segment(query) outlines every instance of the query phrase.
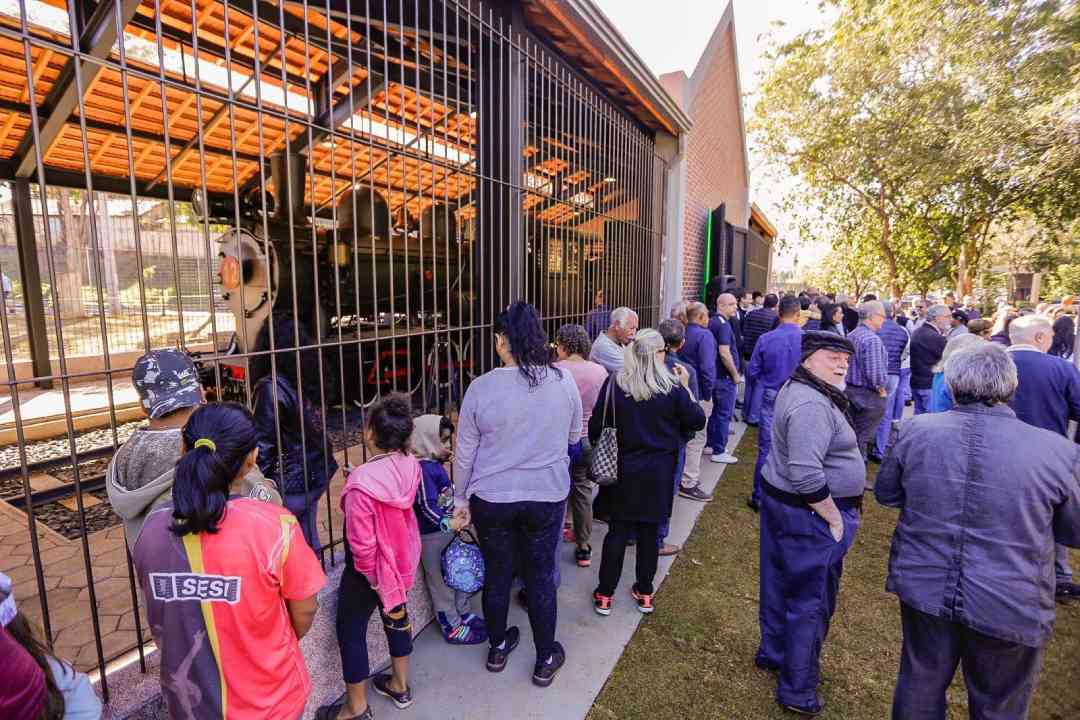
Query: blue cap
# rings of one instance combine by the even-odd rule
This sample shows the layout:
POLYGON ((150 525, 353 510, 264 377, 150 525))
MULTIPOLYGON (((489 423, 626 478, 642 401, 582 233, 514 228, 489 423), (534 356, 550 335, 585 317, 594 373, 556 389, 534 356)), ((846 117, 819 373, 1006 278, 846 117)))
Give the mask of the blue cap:
POLYGON ((202 401, 201 388, 194 362, 187 353, 176 349, 153 350, 139 358, 135 364, 132 378, 133 384, 140 397, 142 406, 151 419, 156 419, 180 409, 198 406, 202 401))

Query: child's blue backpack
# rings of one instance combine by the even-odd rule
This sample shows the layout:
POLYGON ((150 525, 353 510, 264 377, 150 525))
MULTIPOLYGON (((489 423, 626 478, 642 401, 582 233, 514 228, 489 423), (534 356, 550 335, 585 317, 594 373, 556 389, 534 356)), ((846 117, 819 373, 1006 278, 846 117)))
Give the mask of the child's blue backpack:
POLYGON ((484 586, 485 568, 483 557, 474 534, 469 530, 463 530, 455 535, 441 553, 441 568, 444 581, 448 587, 459 592, 472 593, 478 592, 484 586))

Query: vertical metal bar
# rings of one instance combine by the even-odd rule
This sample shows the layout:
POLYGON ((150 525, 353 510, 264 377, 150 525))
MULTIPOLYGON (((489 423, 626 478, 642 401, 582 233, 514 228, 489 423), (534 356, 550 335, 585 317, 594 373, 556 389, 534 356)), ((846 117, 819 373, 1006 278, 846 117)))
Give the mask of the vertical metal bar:
MULTIPOLYGON (((318 538, 318 500, 310 497, 310 476, 306 449, 309 442, 319 441, 325 463, 328 456, 328 447, 325 420, 328 416, 326 402, 322 317, 323 302, 321 296, 319 269, 320 262, 317 229, 315 223, 315 168, 311 159, 312 129, 310 122, 305 122, 302 131, 307 134, 308 161, 302 188, 290 188, 290 199, 295 192, 305 193, 305 188, 310 190, 311 200, 311 213, 307 216, 312 254, 314 289, 314 341, 317 348, 317 357, 319 384, 319 438, 307 439, 306 423, 302 423, 301 442, 304 451, 305 493, 306 502, 315 504, 315 533, 318 538)), ((312 47, 309 24, 306 20, 309 16, 308 1, 304 0, 304 94, 311 109, 313 101, 311 82, 310 52, 312 47)), ((288 83, 286 72, 285 34, 281 33, 281 66, 282 86, 286 94, 286 119, 289 114, 287 101, 288 83)), ((285 144, 287 176, 291 184, 292 174, 288 169, 293 160, 288 151, 290 137, 288 132, 286 120, 285 144)), ((325 74, 332 80, 333 56, 327 53, 325 74)), ((291 217, 290 233, 294 235, 299 219, 291 217)), ((281 26, 285 26, 283 6, 279 6, 281 26)), ((325 554, 320 540, 320 559, 325 567, 325 554)), ((297 353, 297 370, 303 367, 298 348, 297 353)), ((331 170, 331 193, 334 189, 334 174, 331 170)), ((327 477, 326 495, 329 495, 329 483, 331 478, 327 477)), ((337 281, 337 268, 334 262, 334 276, 337 281)), ((299 300, 294 293, 294 307, 299 300)), ((310 119, 311 113, 305 114, 305 120, 310 119)), ((339 286, 335 281, 335 292, 339 286)), ((340 313, 340 302, 336 310, 340 313)), ((290 210, 295 204, 290 203, 290 210)), ((303 398, 302 392, 297 396, 303 398)))
MULTIPOLYGON (((475 305, 471 302, 468 321, 465 316, 463 264, 465 229, 460 221, 460 215, 456 215, 455 220, 458 230, 457 266, 458 302, 458 354, 459 358, 458 371, 458 391, 461 396, 458 401, 458 408, 465 391, 465 332, 462 328, 476 325, 475 305)), ((479 165, 477 156, 479 152, 472 94, 474 73, 472 67, 472 33, 471 18, 466 18, 466 51, 467 73, 470 79, 467 89, 467 101, 466 106, 469 110, 469 124, 470 154, 478 171, 479 165)), ((477 243, 476 230, 477 225, 475 212, 478 195, 474 188, 475 173, 470 172, 464 178, 470 189, 470 199, 473 204, 474 215, 471 223, 472 237, 469 249, 469 298, 475 297, 475 269, 473 249, 477 243)), ((461 7, 454 8, 456 47, 461 48, 461 7)), ((460 90, 457 96, 458 107, 457 136, 461 139, 461 115, 460 90)), ((475 344, 470 343, 471 353, 468 357, 471 363, 475 361, 476 353, 475 344)), ((456 74, 456 85, 460 89, 460 59, 459 57, 456 74)), ((474 332, 470 329, 469 338, 474 337, 474 332)))
MULTIPOLYGON (((96 200, 92 183, 84 101, 85 89, 83 83, 80 52, 73 55, 73 75, 76 91, 81 146, 87 194, 91 243, 97 265, 99 313, 102 347, 105 364, 108 401, 111 424, 115 431, 116 419, 107 336, 104 303, 101 287, 100 245, 97 224, 96 200)), ((107 681, 105 677, 105 662, 97 604, 96 593, 83 496, 81 472, 77 460, 77 454, 72 421, 68 417, 69 431, 69 441, 72 453, 75 497, 78 515, 88 595, 95 645, 104 698, 108 698, 107 681)), ((71 27, 77 27, 75 1, 69 0, 67 6, 71 27)), ((48 224, 47 198, 43 219, 48 224)), ((61 323, 59 306, 56 306, 57 323, 61 323)), ((103 198, 104 212, 108 213, 107 200, 103 198)), ((50 268, 50 276, 55 284, 54 268, 50 268)), ((64 357, 64 348, 60 346, 59 353, 64 357)), ((41 185, 43 199, 47 197, 41 185)), ((63 372, 67 375, 66 367, 63 372)), ((79 291, 81 301, 81 287, 79 291)))
MULTIPOLYGON (((428 337, 426 331, 426 304, 424 279, 424 197, 423 162, 418 160, 417 183, 419 191, 416 198, 418 213, 417 224, 418 264, 419 305, 420 335, 407 341, 408 355, 407 389, 411 397, 413 393, 413 360, 416 343, 420 346, 420 384, 425 411, 427 402, 426 383, 427 373, 423 371, 423 362, 426 357, 426 345, 428 337)), ((420 32, 421 12, 420 0, 414 0, 413 4, 416 15, 414 22, 414 30, 417 40, 414 45, 414 59, 417 75, 417 82, 413 89, 416 102, 415 124, 417 137, 421 137, 423 130, 421 126, 421 98, 419 83, 419 76, 423 69, 420 51, 420 32)), ((431 221, 427 223, 427 230, 434 238, 435 206, 432 197, 431 221)), ((429 160, 428 164, 431 169, 432 177, 430 185, 433 189, 435 182, 435 164, 429 160)), ((411 295, 407 292, 408 314, 411 323, 413 312, 411 305, 411 295)), ((432 132, 428 145, 430 158, 432 154, 430 150, 435 137, 432 132)), ((407 176, 403 180, 403 186, 408 187, 407 176)), ((434 108, 434 97, 428 99, 434 108)), ((405 17, 403 12, 401 21, 404 25, 405 17)), ((434 70, 432 65, 430 72, 433 77, 434 70)), ((407 250, 406 257, 412 254, 407 250)), ((433 46, 429 44, 429 52, 433 46)))
MULTIPOLYGON (((51 232, 48 219, 47 185, 45 181, 44 158, 33 74, 29 70, 32 66, 26 4, 20 4, 20 27, 23 38, 24 61, 28 70, 27 77, 31 119, 30 128, 42 211, 43 225, 50 290, 54 308, 54 323, 58 348, 60 374, 69 452, 74 468, 75 490, 79 497, 80 524, 85 575, 88 580, 88 590, 91 609, 91 618, 99 664, 102 671, 102 691, 104 698, 108 700, 108 689, 104 674, 104 662, 100 639, 100 629, 96 608, 96 596, 93 586, 91 565, 85 529, 85 517, 81 503, 81 489, 72 416, 69 380, 56 278, 51 232)), ((24 479, 24 496, 28 517, 33 516, 34 510, 28 479, 24 479)), ((79 50, 74 47, 72 58, 75 75, 80 77, 79 50)), ((44 625, 49 626, 46 607, 43 603, 44 625)), ((46 642, 52 647, 51 633, 46 642)), ((29 198, 28 183, 24 194, 29 198)), ((29 525, 34 526, 33 522, 28 520, 29 525)))
MULTIPOLYGON (((179 284, 179 254, 175 210, 175 201, 170 133, 170 127, 166 89, 164 46, 162 27, 162 15, 161 0, 154 0, 155 18, 155 34, 158 53, 158 69, 161 86, 161 96, 163 111, 163 123, 165 146, 165 173, 168 201, 166 205, 171 243, 178 323, 178 330, 181 347, 186 347, 183 313, 183 299, 179 284)), ((200 125, 202 119, 200 115, 198 121, 200 125)))
MULTIPOLYGON (((141 229, 138 217, 138 201, 136 191, 136 178, 133 146, 131 105, 129 95, 130 76, 127 67, 126 44, 122 39, 117 45, 120 67, 120 81, 122 86, 127 167, 132 213, 132 226, 136 260, 137 280, 139 295, 141 326, 144 352, 150 350, 150 335, 147 314, 144 273, 145 265, 143 253, 141 229)), ((139 595, 137 591, 136 574, 127 542, 125 542, 125 560, 136 635, 136 642, 140 671, 146 673, 146 661, 139 595)), ((124 38, 119 3, 114 14, 117 37, 124 38)), ((113 428, 113 441, 114 447, 119 445, 114 423, 113 428)), ((144 79, 148 86, 151 81, 144 79)))
MULTIPOLYGON (((230 130, 229 137, 229 165, 232 179, 233 213, 230 237, 237 238, 236 251, 240 254, 241 207, 240 190, 238 180, 240 171, 239 167, 236 131, 238 124, 233 92, 232 43, 226 40, 224 47, 227 92, 225 102, 230 130)), ((240 339, 238 345, 242 346, 246 354, 252 347, 252 339, 248 338, 247 324, 244 320, 247 310, 245 296, 245 281, 241 272, 239 286, 235 291, 239 293, 240 305, 239 317, 234 319, 237 325, 233 334, 240 339)), ((252 390, 250 378, 248 357, 245 353, 241 360, 245 369, 244 394, 244 402, 247 407, 253 407, 252 390)), ((223 37, 227 39, 231 38, 230 6, 227 2, 223 7, 223 37)), ((215 363, 219 391, 222 386, 220 372, 220 350, 215 337, 214 355, 217 359, 215 363)))

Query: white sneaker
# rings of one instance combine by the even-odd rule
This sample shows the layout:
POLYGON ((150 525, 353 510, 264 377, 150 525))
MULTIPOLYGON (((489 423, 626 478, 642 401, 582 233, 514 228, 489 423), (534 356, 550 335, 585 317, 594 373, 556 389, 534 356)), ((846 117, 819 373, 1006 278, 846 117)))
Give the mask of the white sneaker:
POLYGON ((719 454, 713 454, 710 460, 715 463, 733 464, 738 462, 738 458, 731 454, 726 452, 719 454))
POLYGON ((710 446, 705 446, 702 451, 703 455, 711 455, 713 454, 713 450, 710 446))

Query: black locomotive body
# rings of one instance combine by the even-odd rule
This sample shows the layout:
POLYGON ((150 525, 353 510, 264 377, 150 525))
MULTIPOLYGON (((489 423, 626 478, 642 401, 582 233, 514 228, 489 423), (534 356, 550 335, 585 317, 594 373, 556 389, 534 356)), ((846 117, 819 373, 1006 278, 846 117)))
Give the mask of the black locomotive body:
MULTIPOLYGON (((304 349, 302 362, 321 361, 322 392, 327 405, 348 404, 365 405, 389 390, 411 393, 418 405, 442 409, 460 400, 460 379, 469 366, 467 336, 451 329, 467 325, 472 306, 468 296, 471 256, 454 207, 434 204, 415 219, 402 209, 394 215, 377 189, 369 187, 349 191, 331 212, 313 213, 299 197, 290 203, 288 188, 305 188, 303 157, 271 157, 275 201, 259 198, 240 213, 225 207, 210 208, 234 227, 220 239, 220 293, 236 319, 236 330, 218 367, 203 370, 207 385, 218 398, 244 401, 248 354, 263 351, 253 345, 261 327, 272 317, 293 316, 315 347, 304 349)), ((293 338, 275 338, 274 348, 296 348, 293 338)))

